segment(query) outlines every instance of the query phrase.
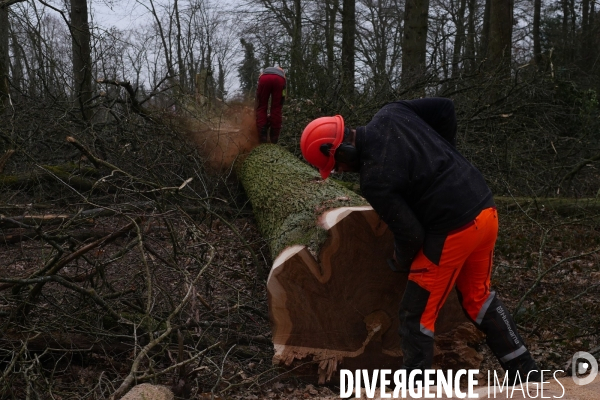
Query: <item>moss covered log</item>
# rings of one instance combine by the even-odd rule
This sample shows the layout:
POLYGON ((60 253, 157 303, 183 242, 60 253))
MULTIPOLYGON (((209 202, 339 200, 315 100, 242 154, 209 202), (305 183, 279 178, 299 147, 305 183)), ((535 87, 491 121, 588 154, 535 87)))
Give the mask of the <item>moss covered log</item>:
POLYGON ((274 259, 285 247, 298 244, 307 246, 314 254, 326 238, 326 231, 316 223, 318 217, 326 210, 340 207, 363 206, 368 205, 366 200, 330 179, 323 181, 317 171, 278 145, 264 144, 254 149, 243 163, 239 173, 239 177, 252 205, 254 214, 262 236, 269 241, 271 254, 274 259))

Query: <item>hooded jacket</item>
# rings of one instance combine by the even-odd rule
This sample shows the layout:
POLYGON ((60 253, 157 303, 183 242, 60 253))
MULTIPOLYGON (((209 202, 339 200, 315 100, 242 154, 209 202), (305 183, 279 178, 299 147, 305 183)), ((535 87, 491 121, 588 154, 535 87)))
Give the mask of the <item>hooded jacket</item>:
POLYGON ((401 268, 408 269, 418 251, 422 248, 427 257, 428 242, 443 242, 447 234, 471 222, 484 209, 494 205, 492 194, 481 173, 459 153, 455 146, 457 126, 453 101, 442 98, 429 98, 410 101, 400 101, 389 103, 379 110, 368 124, 356 130, 356 146, 360 159, 360 185, 362 194, 393 232, 395 239, 396 258, 401 268))

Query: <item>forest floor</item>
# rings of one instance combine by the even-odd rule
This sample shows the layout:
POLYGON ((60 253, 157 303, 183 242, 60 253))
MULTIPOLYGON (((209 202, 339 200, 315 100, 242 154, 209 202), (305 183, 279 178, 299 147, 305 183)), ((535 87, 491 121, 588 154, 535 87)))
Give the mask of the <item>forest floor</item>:
MULTIPOLYGON (((205 156, 210 155, 210 168, 228 176, 210 183, 198 174, 183 194, 161 195, 174 188, 151 186, 147 179, 136 178, 135 168, 103 175, 104 182, 114 185, 98 195, 84 196, 61 180, 58 196, 55 183, 5 192, 0 197, 0 382, 0 399, 107 399, 129 375, 134 383, 148 382, 166 385, 181 399, 338 399, 339 387, 334 383, 322 386, 272 365, 273 354, 265 283, 272 260, 240 186, 228 175, 237 156, 257 144, 252 134, 236 128, 249 117, 242 113, 241 119, 193 138, 205 156), (19 219, 31 215, 46 216, 46 220, 19 219), (44 277, 49 270, 55 271, 56 279, 44 277), (88 216, 83 210, 98 210, 88 216), (209 193, 209 183, 217 189, 209 193)), ((600 219, 592 211, 564 214, 536 204, 524 209, 517 205, 499 206, 500 230, 495 252, 492 285, 516 318, 520 332, 540 367, 551 370, 565 370, 576 351, 600 352, 600 219)), ((149 177, 197 160, 188 155, 168 162, 164 159, 177 153, 165 147, 149 177)), ((483 356, 479 379, 485 380, 488 371, 502 371, 484 342, 477 347, 483 356)), ((134 155, 125 152, 136 147, 117 143, 125 161, 148 149, 142 144, 134 155)), ((187 175, 169 186, 179 187, 187 175)))
MULTIPOLYGON (((520 331, 542 369, 565 370, 573 354, 578 351, 598 351, 600 318, 600 260, 597 250, 600 243, 600 227, 596 219, 578 219, 529 210, 530 214, 500 209, 501 227, 495 255, 493 286, 517 318, 520 331)), ((218 220, 204 222, 197 227, 205 233, 204 240, 215 246, 217 257, 205 280, 198 285, 196 298, 180 322, 180 329, 187 325, 189 338, 213 337, 206 342, 221 340, 219 364, 215 361, 191 363, 186 372, 168 373, 146 380, 171 386, 181 398, 208 398, 257 399, 276 399, 337 398, 340 389, 336 385, 318 386, 313 382, 287 375, 271 365, 273 349, 269 341, 270 336, 264 276, 266 272, 253 270, 248 252, 240 249, 239 237, 230 229, 235 226, 260 256, 263 270, 270 262, 263 241, 250 214, 233 219, 231 227, 218 220)), ((33 359, 24 360, 21 368, 15 367, 3 377, 10 388, 4 392, 5 398, 24 398, 27 381, 38 390, 41 398, 104 398, 130 370, 136 347, 134 337, 105 326, 108 318, 86 301, 67 312, 63 302, 76 299, 64 293, 64 288, 53 288, 62 294, 48 292, 39 306, 44 313, 34 326, 25 324, 22 331, 17 323, 5 332, 2 347, 15 353, 25 348, 33 359), (97 312, 105 325, 92 325, 84 312, 97 312), (80 325, 84 319, 88 326, 80 325)), ((32 275, 43 261, 45 245, 37 240, 26 240, 1 244, 3 264, 0 277, 23 277, 32 275)), ((178 282, 159 269, 161 250, 172 247, 167 227, 158 222, 146 228, 145 239, 156 255, 149 257, 156 279, 163 280, 157 290, 176 289, 178 282)), ((103 279, 114 284, 114 291, 124 290, 138 278, 131 275, 130 260, 126 256, 105 270, 103 279)), ((153 354, 153 365, 145 365, 150 369, 165 369, 176 362, 181 347, 175 337, 153 354)), ((85 230, 99 237, 123 224, 118 217, 86 222, 85 230)), ((502 371, 483 342, 479 348, 484 357, 480 370, 480 379, 484 380, 488 371, 502 371)), ((126 246, 134 236, 121 238, 101 251, 108 254, 126 246)), ((75 278, 85 273, 85 265, 66 268, 64 274, 75 278)), ((191 358, 199 347, 189 342, 186 334, 183 355, 191 358)), ((9 309, 12 303, 4 297, 0 310, 9 309)), ((11 358, 5 355, 1 365, 6 369, 11 358)), ((2 231, 5 236, 16 233, 15 228, 2 231)), ((91 279, 84 287, 94 287, 91 279)))

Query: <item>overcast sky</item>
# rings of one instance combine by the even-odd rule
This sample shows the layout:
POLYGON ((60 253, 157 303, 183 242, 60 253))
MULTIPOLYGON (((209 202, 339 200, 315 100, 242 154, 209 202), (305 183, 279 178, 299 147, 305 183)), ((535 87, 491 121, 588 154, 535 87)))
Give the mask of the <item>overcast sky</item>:
POLYGON ((91 0, 91 10, 96 24, 104 27, 115 26, 120 29, 131 29, 141 22, 145 21, 147 11, 136 1, 129 0, 115 1, 97 1, 91 0))
MULTIPOLYGON (((135 32, 140 26, 148 24, 152 22, 153 18, 145 5, 150 3, 144 0, 88 0, 89 7, 93 20, 94 25, 102 29, 108 29, 113 26, 121 30, 125 30, 135 32)), ((240 87, 237 75, 237 68, 230 73, 226 82, 226 87, 229 91, 229 98, 240 87)), ((233 9, 236 5, 241 3, 241 0, 211 0, 228 9, 233 9)), ((160 3, 158 0, 155 4, 160 3)))

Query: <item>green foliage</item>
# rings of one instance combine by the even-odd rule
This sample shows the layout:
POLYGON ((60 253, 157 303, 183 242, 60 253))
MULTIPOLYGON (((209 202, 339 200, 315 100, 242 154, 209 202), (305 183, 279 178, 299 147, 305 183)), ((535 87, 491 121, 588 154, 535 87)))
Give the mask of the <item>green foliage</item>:
POLYGON ((259 75, 260 63, 255 54, 254 44, 245 40, 242 38, 240 41, 244 49, 244 57, 242 63, 238 69, 238 74, 240 81, 241 88, 245 94, 250 94, 255 90, 259 75))

